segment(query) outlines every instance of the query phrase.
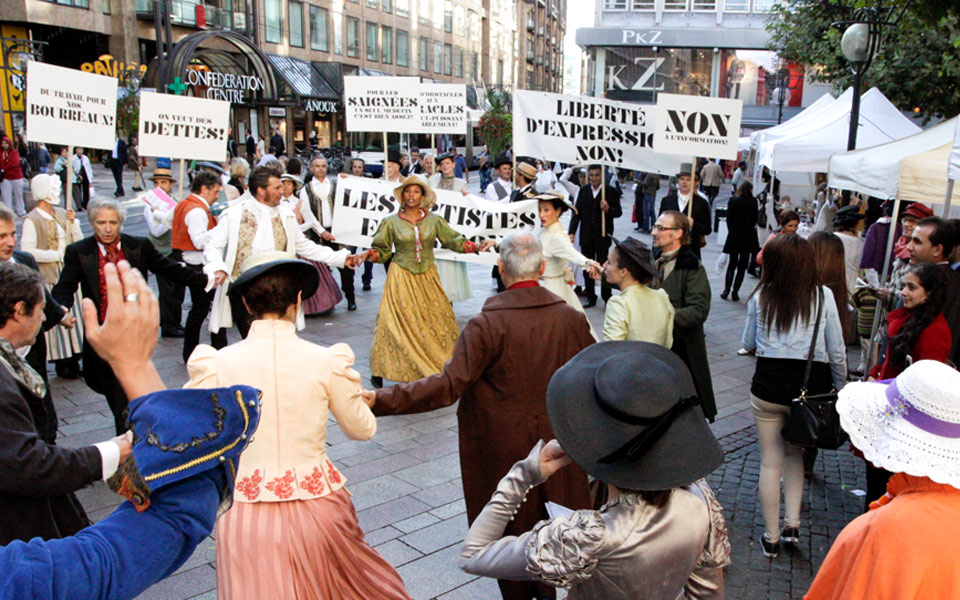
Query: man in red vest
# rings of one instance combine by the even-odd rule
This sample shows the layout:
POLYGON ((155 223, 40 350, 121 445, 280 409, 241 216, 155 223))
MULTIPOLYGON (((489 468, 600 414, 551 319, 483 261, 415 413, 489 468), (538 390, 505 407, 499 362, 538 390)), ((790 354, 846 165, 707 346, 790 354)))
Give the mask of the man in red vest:
MULTIPOLYGON (((212 173, 202 172, 195 175, 191 184, 191 194, 176 205, 173 216, 171 245, 173 249, 172 258, 185 264, 189 268, 202 274, 203 260, 203 249, 207 241, 209 231, 215 227, 216 221, 210 211, 210 205, 217 201, 221 187, 220 179, 212 173)), ((214 295, 214 289, 208 291, 202 286, 189 286, 192 305, 187 317, 184 334, 183 357, 185 364, 194 349, 199 343, 200 332, 203 322, 209 311, 214 295)), ((222 329, 216 333, 211 333, 211 345, 218 349, 226 346, 226 330, 222 329)))

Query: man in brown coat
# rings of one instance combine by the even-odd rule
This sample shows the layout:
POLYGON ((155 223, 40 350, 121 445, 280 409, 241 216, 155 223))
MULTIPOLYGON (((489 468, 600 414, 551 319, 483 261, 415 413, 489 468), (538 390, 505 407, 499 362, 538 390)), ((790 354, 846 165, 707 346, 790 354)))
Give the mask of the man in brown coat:
MULTIPOLYGON (((468 521, 472 523, 496 489, 499 481, 515 462, 524 458, 539 439, 551 440, 554 436, 547 417, 545 401, 547 386, 554 372, 576 354, 594 342, 586 317, 537 283, 545 267, 539 241, 529 233, 519 232, 508 235, 501 243, 499 269, 507 290, 486 300, 482 312, 469 321, 456 344, 453 355, 442 372, 420 380, 376 391, 373 411, 377 416, 418 413, 449 406, 460 399, 458 410, 461 470, 468 521)), ((549 500, 575 510, 589 508, 589 494, 586 474, 572 464, 532 491, 504 535, 518 535, 531 529, 537 522, 548 517, 544 503, 549 500)), ((504 600, 556 597, 554 589, 538 583, 500 580, 499 584, 504 600)), ((374 392, 363 392, 368 403, 374 398, 374 392)))

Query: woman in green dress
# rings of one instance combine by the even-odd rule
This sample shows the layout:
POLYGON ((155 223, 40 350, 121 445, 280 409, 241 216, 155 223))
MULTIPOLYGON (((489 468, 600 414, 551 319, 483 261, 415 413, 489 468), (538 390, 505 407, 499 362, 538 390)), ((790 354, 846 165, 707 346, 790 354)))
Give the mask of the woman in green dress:
POLYGON ((444 247, 459 253, 484 251, 494 243, 487 239, 479 245, 468 240, 452 228, 442 217, 430 212, 435 202, 435 194, 423 179, 414 175, 407 177, 393 192, 400 205, 398 213, 383 220, 375 234, 369 259, 375 262, 391 261, 377 318, 374 338, 370 356, 371 380, 375 387, 382 385, 383 378, 400 382, 409 382, 440 372, 451 354, 460 332, 451 306, 442 287, 434 261, 433 251, 436 240, 444 247))

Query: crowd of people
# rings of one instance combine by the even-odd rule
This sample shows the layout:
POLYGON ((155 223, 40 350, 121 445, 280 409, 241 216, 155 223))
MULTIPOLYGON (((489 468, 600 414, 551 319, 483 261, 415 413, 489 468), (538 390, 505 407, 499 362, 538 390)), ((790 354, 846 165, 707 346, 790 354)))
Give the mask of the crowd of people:
MULTIPOLYGON (((660 174, 637 176, 633 220, 652 242, 615 234, 615 222, 623 213, 620 173, 595 165, 565 167, 525 157, 487 157, 481 183, 490 202, 536 201, 542 227, 476 243, 459 233, 433 209, 437 190, 466 192, 469 169, 457 153, 386 152, 382 178, 393 182, 397 211, 380 222, 369 250, 341 245, 332 233, 339 174, 330 174, 327 158, 286 158, 281 136, 262 149, 251 136, 226 164, 198 162, 183 199, 175 198, 176 179, 168 167, 156 167, 141 198, 148 238, 121 232, 127 210, 115 199, 91 196, 83 152, 73 157, 75 182, 66 182, 63 153, 50 172, 5 187, 0 216, 0 496, 0 578, 26 597, 65 597, 34 582, 48 579, 56 587, 86 572, 69 597, 132 597, 182 564, 203 537, 216 529, 218 597, 410 598, 399 574, 364 538, 344 475, 326 454, 329 415, 348 439, 375 439, 378 416, 419 413, 457 404, 459 456, 468 524, 458 566, 469 573, 496 578, 504 599, 553 598, 559 586, 572 598, 722 598, 731 551, 721 505, 705 480, 724 460, 709 424, 718 416, 704 330, 714 296, 701 258, 726 178, 720 163, 682 164, 656 211, 660 174), (299 336, 307 315, 327 314, 345 298, 347 316, 357 308, 353 270, 363 268, 362 289, 370 289, 377 262, 386 272, 369 358, 370 390, 355 369, 356 351, 334 339, 322 347, 299 336), (57 446, 57 417, 48 382, 48 360, 61 377, 79 377, 107 399, 117 437, 80 449, 57 446), (451 304, 473 295, 464 264, 434 258, 438 246, 460 253, 498 252, 495 293, 460 331, 451 304), (180 339, 189 380, 182 391, 165 391, 150 360, 158 335, 180 339), (93 526, 73 492, 100 479, 130 501, 93 526), (131 535, 168 540, 164 556, 129 551, 131 535), (602 329, 594 330, 585 311, 603 301, 602 329), (83 239, 76 208, 84 211, 94 234, 83 239), (28 214, 16 193, 20 187, 36 204, 28 214), (568 508, 571 514, 550 517, 548 502, 568 508), (62 207, 65 185, 72 185, 75 205, 62 207), (241 341, 228 345, 227 331, 235 325, 241 341), (150 272, 157 278, 157 298, 147 285, 150 272), (192 305, 182 326, 185 291, 192 305)), ((954 406, 960 313, 960 228, 917 203, 864 225, 867 203, 822 204, 812 232, 800 213, 782 204, 774 214, 777 227, 761 247, 757 228, 765 209, 740 163, 727 205, 725 254, 730 255, 720 300, 737 302, 748 271, 759 275, 747 299, 741 353, 756 356, 749 398, 757 428, 761 466, 757 491, 764 525, 758 544, 770 560, 808 534, 800 513, 808 451, 780 435, 797 396, 839 391, 839 420, 866 464, 868 512, 844 530, 810 588, 809 598, 949 597, 958 578, 939 540, 921 553, 927 572, 897 578, 914 563, 889 556, 913 550, 881 536, 887 530, 921 542, 960 533, 951 520, 924 515, 913 532, 912 514, 960 509, 960 415, 954 406), (880 334, 856 329, 880 310, 880 334), (847 346, 862 347, 860 366, 848 367, 847 346), (893 228, 900 239, 889 256, 883 243, 893 228), (830 232, 818 226, 831 210, 830 232), (897 582, 892 593, 876 581, 897 582), (864 382, 847 383, 860 370, 864 382)), ((109 159, 121 197, 123 166, 142 163, 134 145, 118 138, 109 159)), ((11 165, 16 148, 4 137, 0 160, 11 165)), ((364 160, 353 158, 348 176, 366 176, 364 160)))

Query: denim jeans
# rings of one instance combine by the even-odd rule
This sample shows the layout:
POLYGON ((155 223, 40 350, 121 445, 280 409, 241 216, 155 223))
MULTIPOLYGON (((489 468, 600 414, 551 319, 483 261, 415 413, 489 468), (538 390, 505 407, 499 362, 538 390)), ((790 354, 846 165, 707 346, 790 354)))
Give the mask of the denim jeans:
POLYGON ((646 231, 651 231, 656 220, 655 209, 655 194, 648 194, 644 193, 642 200, 642 210, 643 208, 642 216, 639 220, 642 229, 646 231))

